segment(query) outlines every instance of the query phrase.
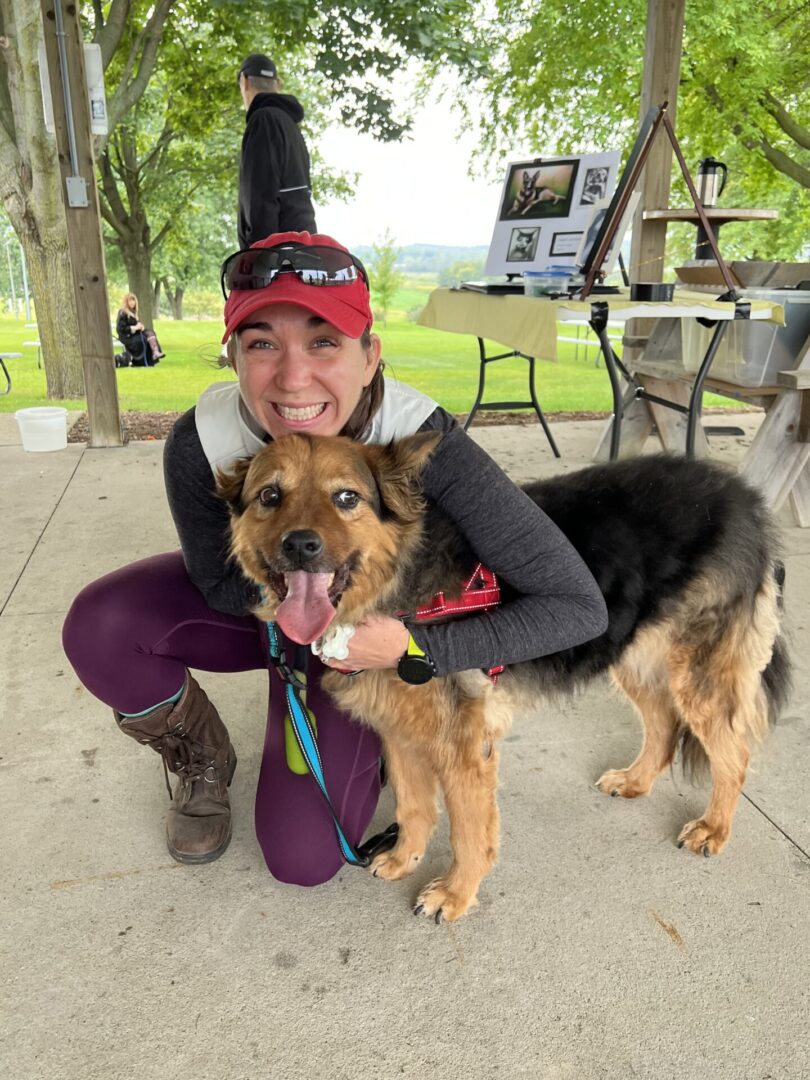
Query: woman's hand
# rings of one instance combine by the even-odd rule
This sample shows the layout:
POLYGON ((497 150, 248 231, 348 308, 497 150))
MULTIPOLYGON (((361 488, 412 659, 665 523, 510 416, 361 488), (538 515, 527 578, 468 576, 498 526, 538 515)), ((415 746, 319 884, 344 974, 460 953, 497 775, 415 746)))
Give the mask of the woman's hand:
POLYGON ((386 616, 372 616, 356 627, 355 632, 348 642, 349 653, 345 659, 324 661, 328 666, 344 670, 362 670, 376 668, 394 668, 407 648, 409 636, 408 630, 399 620, 386 616))

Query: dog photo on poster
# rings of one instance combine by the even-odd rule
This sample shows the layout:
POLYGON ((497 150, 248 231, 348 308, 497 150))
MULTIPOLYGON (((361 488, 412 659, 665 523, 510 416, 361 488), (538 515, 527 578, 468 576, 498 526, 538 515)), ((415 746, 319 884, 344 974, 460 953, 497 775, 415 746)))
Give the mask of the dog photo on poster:
POLYGON ((594 208, 611 195, 617 181, 620 151, 610 151, 595 154, 573 155, 517 161, 508 164, 485 270, 486 275, 520 274, 528 270, 541 270, 551 265, 574 265, 583 235, 591 222, 594 208))

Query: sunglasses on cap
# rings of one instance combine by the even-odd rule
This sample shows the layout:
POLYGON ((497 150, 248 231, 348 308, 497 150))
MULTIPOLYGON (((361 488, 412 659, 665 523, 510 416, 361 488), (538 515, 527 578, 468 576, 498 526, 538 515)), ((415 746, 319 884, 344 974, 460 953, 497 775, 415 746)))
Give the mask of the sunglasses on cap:
POLYGON ((231 254, 222 265, 221 286, 226 301, 231 291, 256 290, 268 287, 281 273, 293 273, 305 284, 315 286, 332 286, 351 285, 360 278, 368 285, 368 276, 361 262, 349 253, 333 247, 290 243, 270 248, 251 248, 231 254))

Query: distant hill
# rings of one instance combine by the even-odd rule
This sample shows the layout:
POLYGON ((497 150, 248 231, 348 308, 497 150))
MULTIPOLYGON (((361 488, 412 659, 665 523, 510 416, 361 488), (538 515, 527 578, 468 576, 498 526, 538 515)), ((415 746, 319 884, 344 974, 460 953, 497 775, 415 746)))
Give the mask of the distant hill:
MULTIPOLYGON (((396 265, 399 270, 408 273, 437 273, 454 264, 461 262, 484 262, 488 249, 487 245, 469 246, 450 246, 422 244, 401 245, 401 252, 396 265)), ((372 256, 373 250, 371 246, 360 245, 353 248, 358 257, 364 262, 372 256)))

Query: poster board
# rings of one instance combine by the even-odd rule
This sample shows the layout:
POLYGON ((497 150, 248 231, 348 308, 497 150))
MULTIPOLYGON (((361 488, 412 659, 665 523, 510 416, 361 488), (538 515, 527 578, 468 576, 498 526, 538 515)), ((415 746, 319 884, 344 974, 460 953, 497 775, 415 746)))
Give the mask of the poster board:
POLYGON ((616 185, 620 155, 619 150, 594 154, 528 159, 508 163, 485 269, 485 275, 519 274, 529 270, 542 270, 550 266, 574 265, 595 206, 609 199, 616 185))

